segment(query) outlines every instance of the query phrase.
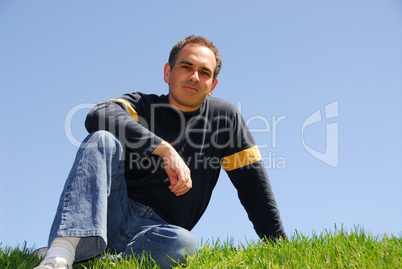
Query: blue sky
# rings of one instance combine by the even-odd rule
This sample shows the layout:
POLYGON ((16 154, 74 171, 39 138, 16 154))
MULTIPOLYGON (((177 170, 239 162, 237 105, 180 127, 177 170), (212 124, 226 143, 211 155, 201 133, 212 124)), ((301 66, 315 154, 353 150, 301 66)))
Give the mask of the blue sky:
MULTIPOLYGON (((0 5, 0 84, 2 99, 0 115, 0 242, 13 247, 26 241, 29 247, 45 245, 61 191, 75 155, 77 145, 87 134, 83 124, 88 108, 97 103, 135 91, 163 94, 169 90, 163 80, 163 68, 171 48, 180 39, 192 34, 203 35, 214 41, 222 54, 223 66, 214 96, 225 99, 238 106, 253 132, 267 168, 287 233, 291 235, 298 231, 308 234, 334 229, 335 224, 350 229, 360 226, 375 234, 400 234, 402 225, 402 126, 402 2, 389 0, 347 1, 136 1, 17 1, 1 0, 0 5)), ((223 170, 208 210, 193 231, 198 240, 209 241, 220 239, 246 242, 258 239, 229 179, 223 170)))

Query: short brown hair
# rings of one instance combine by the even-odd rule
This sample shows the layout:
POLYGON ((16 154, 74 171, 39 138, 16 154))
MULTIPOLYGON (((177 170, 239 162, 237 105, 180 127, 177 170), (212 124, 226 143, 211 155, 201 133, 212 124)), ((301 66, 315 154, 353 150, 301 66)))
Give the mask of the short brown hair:
POLYGON ((220 71, 222 65, 222 61, 218 50, 214 44, 211 41, 204 37, 200 36, 191 35, 181 40, 174 45, 170 53, 169 59, 168 63, 172 69, 176 63, 177 60, 181 51, 184 46, 190 43, 193 43, 201 45, 206 47, 213 51, 215 56, 216 62, 216 67, 213 74, 213 81, 217 78, 220 71))

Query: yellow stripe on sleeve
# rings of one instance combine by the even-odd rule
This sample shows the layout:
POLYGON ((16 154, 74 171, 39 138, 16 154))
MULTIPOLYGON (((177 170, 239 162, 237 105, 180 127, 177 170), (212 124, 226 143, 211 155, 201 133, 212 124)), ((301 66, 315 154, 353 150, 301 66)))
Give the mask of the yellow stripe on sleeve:
POLYGON ((128 110, 132 118, 138 123, 138 114, 134 109, 129 102, 123 99, 117 98, 119 99, 112 99, 108 101, 120 102, 124 103, 128 110))
POLYGON ((257 146, 256 145, 254 146, 246 149, 232 155, 223 158, 222 164, 222 168, 226 171, 231 171, 248 165, 258 161, 262 160, 262 158, 259 150, 257 146))

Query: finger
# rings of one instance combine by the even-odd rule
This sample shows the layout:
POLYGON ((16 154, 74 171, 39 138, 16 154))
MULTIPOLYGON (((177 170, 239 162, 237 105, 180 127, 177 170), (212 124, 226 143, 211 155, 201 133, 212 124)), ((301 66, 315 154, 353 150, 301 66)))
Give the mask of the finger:
POLYGON ((192 181, 190 177, 183 178, 183 177, 180 179, 178 179, 176 184, 172 184, 170 185, 174 187, 170 189, 172 190, 170 191, 175 192, 181 190, 187 189, 187 190, 191 189, 192 185, 192 181))
POLYGON ((183 185, 186 184, 182 182, 184 181, 178 180, 176 184, 174 185, 169 185, 171 186, 170 191, 171 189, 171 192, 175 193, 181 191, 183 189, 183 185))
POLYGON ((183 170, 179 171, 175 177, 176 181, 174 182, 173 183, 171 179, 171 185, 173 185, 174 186, 172 190, 172 191, 176 191, 184 184, 182 183, 187 184, 190 179, 189 174, 187 171, 181 171, 183 170))
POLYGON ((183 183, 185 184, 179 186, 178 188, 173 191, 172 191, 176 196, 180 196, 183 195, 188 192, 192 188, 191 184, 187 184, 183 183))
POLYGON ((166 168, 165 170, 167 174, 170 181, 171 185, 176 185, 177 181, 177 176, 176 172, 169 168, 166 168))
POLYGON ((181 196, 187 193, 190 189, 185 189, 181 190, 175 192, 173 193, 177 196, 181 196))

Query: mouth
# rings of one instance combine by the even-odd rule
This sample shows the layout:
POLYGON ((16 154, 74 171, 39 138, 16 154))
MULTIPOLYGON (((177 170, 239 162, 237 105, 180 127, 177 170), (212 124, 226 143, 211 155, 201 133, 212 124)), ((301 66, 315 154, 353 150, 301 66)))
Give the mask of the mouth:
POLYGON ((198 92, 200 90, 198 88, 190 85, 183 85, 183 89, 184 88, 187 90, 194 92, 198 92))

